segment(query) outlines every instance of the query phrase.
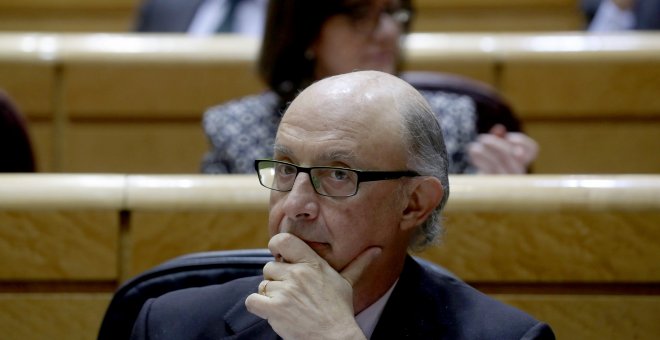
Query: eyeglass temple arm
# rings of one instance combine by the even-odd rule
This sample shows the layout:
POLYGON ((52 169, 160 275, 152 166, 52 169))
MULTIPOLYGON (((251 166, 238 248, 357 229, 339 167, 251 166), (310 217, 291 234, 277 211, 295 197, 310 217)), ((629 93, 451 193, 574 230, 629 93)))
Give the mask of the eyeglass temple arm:
POLYGON ((373 171, 369 172, 358 172, 358 178, 360 182, 376 181, 381 180, 397 179, 403 177, 413 177, 420 176, 420 174, 414 171, 373 171))

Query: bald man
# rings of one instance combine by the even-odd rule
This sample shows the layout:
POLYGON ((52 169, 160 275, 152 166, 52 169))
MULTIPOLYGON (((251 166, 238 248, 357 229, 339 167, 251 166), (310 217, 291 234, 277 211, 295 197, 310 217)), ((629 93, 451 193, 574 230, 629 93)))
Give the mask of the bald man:
POLYGON ((428 104, 415 89, 395 76, 375 71, 362 71, 327 78, 308 87, 289 106, 278 129, 272 159, 255 160, 255 165, 260 183, 271 190, 268 228, 271 238, 268 246, 276 260, 264 266, 263 276, 239 279, 225 284, 178 291, 147 301, 134 328, 133 339, 195 339, 199 338, 290 339, 554 339, 551 328, 520 311, 485 296, 440 268, 420 263, 408 254, 433 244, 441 233, 440 215, 449 194, 446 151, 440 127, 428 104))

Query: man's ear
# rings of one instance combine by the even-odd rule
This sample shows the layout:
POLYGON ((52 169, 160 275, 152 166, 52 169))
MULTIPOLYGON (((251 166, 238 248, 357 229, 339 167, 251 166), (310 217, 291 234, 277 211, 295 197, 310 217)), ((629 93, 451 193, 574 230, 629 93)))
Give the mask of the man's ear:
POLYGON ((407 203, 403 211, 401 223, 401 228, 405 230, 413 228, 419 225, 428 218, 428 217, 435 209, 441 201, 443 196, 443 190, 441 182, 438 178, 431 176, 413 178, 414 183, 410 184, 412 187, 409 192, 407 203))

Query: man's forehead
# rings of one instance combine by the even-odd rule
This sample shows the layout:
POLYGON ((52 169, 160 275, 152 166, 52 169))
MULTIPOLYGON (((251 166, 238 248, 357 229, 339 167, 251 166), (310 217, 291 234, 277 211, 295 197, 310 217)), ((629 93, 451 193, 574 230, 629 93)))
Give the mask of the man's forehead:
POLYGON ((360 124, 365 120, 382 119, 386 116, 398 117, 393 91, 389 91, 385 88, 380 86, 369 86, 365 83, 341 82, 330 82, 327 86, 318 86, 303 92, 293 101, 284 115, 283 122, 290 118, 298 120, 307 117, 317 122, 341 120, 347 123, 351 122, 360 124))

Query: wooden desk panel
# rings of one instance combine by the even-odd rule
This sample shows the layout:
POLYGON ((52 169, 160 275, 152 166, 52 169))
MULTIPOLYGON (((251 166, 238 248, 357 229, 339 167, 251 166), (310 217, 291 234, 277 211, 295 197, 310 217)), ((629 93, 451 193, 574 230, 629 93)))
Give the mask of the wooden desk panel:
POLYGON ((467 213, 447 212, 445 219, 446 233, 444 242, 439 247, 428 249, 422 256, 444 266, 465 280, 475 282, 629 282, 660 282, 660 229, 654 227, 660 224, 660 212, 605 212, 601 211, 561 212, 509 212, 467 213))
POLYGON ((119 245, 119 213, 123 197, 125 177, 116 175, 82 175, 76 176, 41 174, 3 174, 0 178, 0 240, 0 280, 15 281, 38 280, 55 281, 60 280, 81 281, 116 280, 118 264, 117 252, 119 245))
POLYGON ((193 252, 202 251, 260 248, 266 248, 269 240, 267 229, 268 215, 266 211, 222 212, 181 212, 177 213, 157 212, 139 212, 132 212, 131 220, 132 228, 130 244, 127 250, 131 257, 126 264, 124 279, 133 276, 153 266, 171 258, 193 252))
POLYGON ((533 164, 533 172, 538 173, 552 173, 559 174, 580 173, 585 174, 602 173, 660 173, 660 157, 653 157, 660 148, 660 117, 656 119, 622 120, 616 119, 595 119, 570 121, 535 119, 525 120, 525 131, 540 144, 540 154, 533 164))
POLYGON ((63 162, 65 171, 83 173, 87 172, 146 173, 196 174, 200 172, 200 165, 204 154, 208 149, 208 143, 201 127, 201 112, 189 113, 200 116, 194 119, 174 120, 132 120, 128 121, 106 120, 73 120, 68 127, 63 162))
POLYGON ((413 0, 414 4, 420 9, 441 8, 453 8, 461 6, 468 8, 481 8, 485 7, 498 8, 522 8, 538 6, 541 7, 569 7, 575 4, 574 0, 445 0, 441 1, 433 0, 413 0))
POLYGON ((538 6, 526 8, 497 8, 499 6, 474 8, 469 8, 465 6, 450 8, 425 8, 419 10, 412 27, 412 32, 508 32, 577 31, 584 30, 585 24, 584 18, 575 5, 571 8, 546 7, 538 6))
POLYGON ((28 131, 31 141, 36 164, 36 170, 39 172, 52 172, 55 170, 54 165, 54 153, 55 155, 54 144, 55 140, 54 135, 54 124, 49 121, 45 121, 34 119, 28 119, 28 131))
POLYGON ((0 293, 0 327, 3 331, 3 338, 10 339, 23 339, 27 340, 56 339, 84 340, 95 339, 103 316, 112 295, 109 291, 108 293, 61 293, 53 294, 31 293, 0 293))
POLYGON ((552 326, 557 339, 582 339, 589 340, 612 339, 640 339, 649 340, 656 339, 660 331, 660 325, 657 321, 657 317, 660 313, 660 297, 656 295, 571 295, 567 294, 553 295, 496 294, 495 298, 517 307, 546 322, 552 326))
POLYGON ((65 80, 66 84, 64 97, 70 117, 75 118, 150 119, 184 118, 199 119, 206 108, 233 99, 261 91, 263 88, 254 71, 252 61, 188 62, 181 60, 172 63, 147 61, 141 62, 76 62, 65 66, 65 80))
POLYGON ((137 1, 133 0, 60 0, 56 1, 46 0, 3 0, 0 4, 0 31, 50 32, 126 32, 132 30, 137 1))
POLYGON ((0 280, 22 281, 31 280, 113 280, 117 278, 118 220, 118 216, 115 211, 99 212, 59 211, 34 211, 30 212, 11 210, 2 210, 0 217, 0 280))
POLYGON ((601 57, 598 62, 586 55, 582 57, 572 56, 560 56, 556 59, 549 56, 510 58, 503 62, 503 69, 500 83, 503 94, 509 99, 522 119, 541 118, 550 118, 554 119, 586 117, 596 118, 609 117, 653 117, 660 121, 660 48, 654 56, 643 54, 627 54, 623 56, 601 57))
MULTIPOLYGON (((78 32, 82 33, 95 32, 114 32, 118 33, 131 31, 134 24, 133 14, 132 10, 119 9, 112 10, 108 9, 100 10, 89 9, 85 10, 51 9, 39 9, 34 11, 16 10, 0 10, 0 31, 28 32, 78 32)), ((50 1, 56 3, 58 1, 50 1)))
POLYGON ((54 2, 50 0, 3 0, 0 9, 22 9, 27 10, 56 9, 68 8, 87 9, 97 9, 128 8, 133 6, 136 2, 133 0, 59 0, 54 2))
POLYGON ((463 0, 413 0, 417 10, 413 26, 413 32, 467 32, 560 31, 564 30, 573 31, 584 30, 584 19, 575 0, 463 0))
POLYGON ((6 91, 13 101, 21 111, 29 119, 47 119, 52 120, 54 115, 53 111, 55 98, 56 74, 54 63, 37 60, 2 60, 2 56, 0 51, 0 88, 6 91))

